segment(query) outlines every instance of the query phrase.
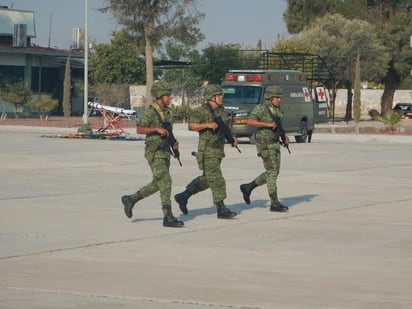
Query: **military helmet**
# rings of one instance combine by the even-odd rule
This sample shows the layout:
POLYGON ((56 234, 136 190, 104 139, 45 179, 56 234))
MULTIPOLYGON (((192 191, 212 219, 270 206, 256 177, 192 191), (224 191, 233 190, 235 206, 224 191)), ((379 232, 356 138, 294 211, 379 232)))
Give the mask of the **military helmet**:
POLYGON ((152 97, 157 98, 159 98, 163 96, 164 95, 170 95, 172 92, 172 86, 168 83, 164 81, 161 81, 157 82, 152 85, 151 92, 152 97))
POLYGON ((209 100, 214 96, 220 94, 222 94, 222 89, 219 85, 215 84, 209 84, 211 85, 207 85, 206 90, 205 88, 204 93, 203 95, 205 100, 209 100))
POLYGON ((265 91, 264 96, 265 99, 268 100, 272 98, 273 97, 282 97, 283 95, 282 89, 280 87, 276 86, 268 86, 265 91))

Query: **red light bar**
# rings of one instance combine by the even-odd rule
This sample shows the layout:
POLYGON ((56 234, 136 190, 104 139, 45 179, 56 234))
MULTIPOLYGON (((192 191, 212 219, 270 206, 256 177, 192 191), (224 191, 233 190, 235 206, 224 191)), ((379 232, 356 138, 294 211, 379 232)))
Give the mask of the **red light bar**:
POLYGON ((226 76, 226 80, 229 81, 236 81, 237 77, 236 79, 236 75, 231 74, 227 74, 226 76))
POLYGON ((263 81, 263 76, 261 75, 248 75, 247 77, 247 81, 250 82, 259 82, 263 81))

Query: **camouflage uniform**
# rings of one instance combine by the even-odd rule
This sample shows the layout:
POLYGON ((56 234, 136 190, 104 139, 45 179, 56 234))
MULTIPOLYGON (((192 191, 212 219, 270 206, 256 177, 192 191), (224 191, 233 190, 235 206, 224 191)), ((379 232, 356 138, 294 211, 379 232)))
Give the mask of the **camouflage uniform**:
MULTIPOLYGON (((219 117, 227 127, 228 125, 226 110, 222 107, 222 88, 218 85, 212 84, 207 86, 204 93, 204 97, 207 103, 193 111, 189 119, 189 127, 197 127, 199 134, 198 150, 196 154, 197 162, 199 169, 203 171, 203 174, 194 179, 187 185, 186 190, 175 195, 175 199, 184 215, 188 213, 186 205, 189 198, 193 195, 209 188, 211 189, 214 203, 217 209, 217 217, 220 219, 229 219, 235 217, 237 214, 226 207, 223 201, 226 197, 226 183, 221 170, 221 163, 225 155, 224 151, 225 139, 224 135, 217 130, 210 128, 209 124, 212 123, 216 125, 215 119, 219 117)), ((238 140, 235 140, 236 145, 238 140)))
MULTIPOLYGON (((141 188, 139 191, 143 198, 147 197, 160 190, 161 205, 171 205, 171 192, 172 180, 169 172, 170 164, 170 155, 169 145, 165 143, 165 139, 155 132, 151 134, 147 134, 145 140, 145 156, 151 169, 153 176, 153 181, 141 188)), ((141 115, 138 122, 140 126, 149 127, 161 127, 162 122, 157 112, 153 106, 149 106, 141 115)), ((173 122, 173 116, 167 106, 164 106, 161 110, 164 116, 164 121, 173 122)))
MULTIPOLYGON (((266 183, 268 191, 270 197, 277 196, 277 178, 279 171, 281 160, 279 138, 279 134, 270 128, 256 128, 256 145, 258 156, 262 158, 264 167, 266 171, 256 177, 254 181, 258 187, 266 183)), ((265 102, 256 106, 251 112, 250 117, 259 121, 266 122, 273 121, 271 116, 268 112, 269 108, 274 116, 278 116, 281 121, 283 117, 283 114, 279 108, 273 106, 270 102, 266 101, 265 102)))
POLYGON ((133 194, 122 196, 121 200, 123 204, 125 214, 130 219, 133 215, 132 210, 134 206, 138 201, 147 197, 160 190, 160 195, 163 214, 163 225, 169 227, 181 227, 185 224, 176 218, 172 213, 171 202, 171 192, 172 180, 169 171, 170 165, 171 147, 177 150, 178 145, 177 141, 171 141, 167 133, 171 131, 165 128, 165 124, 170 124, 170 130, 173 122, 173 116, 167 105, 170 104, 170 97, 172 89, 166 82, 158 82, 153 85, 151 90, 152 96, 157 100, 151 106, 144 110, 139 119, 136 132, 146 134, 145 143, 145 156, 152 172, 153 178, 151 182, 141 188, 133 194), (169 144, 172 142, 174 145, 169 144))
MULTIPOLYGON (((265 171, 249 183, 240 185, 240 189, 247 204, 250 204, 250 196, 253 189, 266 183, 271 202, 270 211, 277 211, 282 212, 288 210, 288 207, 281 204, 278 199, 277 190, 277 179, 279 172, 281 160, 280 144, 279 140, 280 136, 279 129, 267 127, 256 126, 256 145, 258 156, 262 158, 265 171)), ((265 101, 254 108, 250 114, 249 119, 252 124, 269 123, 273 124, 275 118, 280 128, 282 125, 283 114, 278 105, 280 101, 273 104, 272 100, 279 99, 282 97, 282 90, 276 86, 270 86, 265 89, 264 95, 265 101)), ((286 140, 282 142, 288 143, 288 140, 283 131, 282 137, 286 140)))
MULTIPOLYGON (((204 174, 194 179, 188 185, 186 189, 193 194, 210 188, 212 192, 214 204, 224 200, 226 197, 226 183, 221 170, 221 160, 225 157, 224 148, 225 141, 223 136, 219 135, 215 131, 208 129, 199 132, 198 152, 196 153, 196 157, 199 169, 203 171, 204 174)), ((202 123, 213 122, 213 116, 210 110, 211 106, 207 103, 206 104, 194 110, 189 119, 189 123, 202 123)), ((213 110, 216 117, 220 116, 225 122, 227 118, 225 109, 221 106, 220 106, 213 110)))

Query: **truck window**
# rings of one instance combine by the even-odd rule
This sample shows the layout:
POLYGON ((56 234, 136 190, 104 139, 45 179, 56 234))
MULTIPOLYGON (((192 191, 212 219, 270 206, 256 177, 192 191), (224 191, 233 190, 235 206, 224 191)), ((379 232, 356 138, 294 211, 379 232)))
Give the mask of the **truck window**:
POLYGON ((223 97, 223 103, 233 103, 254 104, 259 104, 260 100, 262 89, 261 87, 245 86, 222 86, 224 96, 223 97))

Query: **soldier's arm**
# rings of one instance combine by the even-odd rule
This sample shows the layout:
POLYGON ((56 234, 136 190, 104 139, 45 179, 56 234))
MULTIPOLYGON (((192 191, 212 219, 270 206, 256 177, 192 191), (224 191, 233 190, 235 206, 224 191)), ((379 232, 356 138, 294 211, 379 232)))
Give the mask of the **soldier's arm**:
POLYGON ((253 118, 249 118, 247 123, 249 126, 256 127, 265 127, 273 129, 275 129, 277 125, 276 124, 275 122, 265 122, 259 121, 253 118))
POLYGON ((206 123, 189 123, 189 130, 192 131, 200 131, 206 129, 211 129, 216 130, 218 126, 215 122, 210 122, 206 123))
POLYGON ((166 129, 159 127, 145 127, 137 124, 136 131, 139 134, 143 134, 158 133, 162 136, 166 136, 168 135, 168 131, 166 129))

